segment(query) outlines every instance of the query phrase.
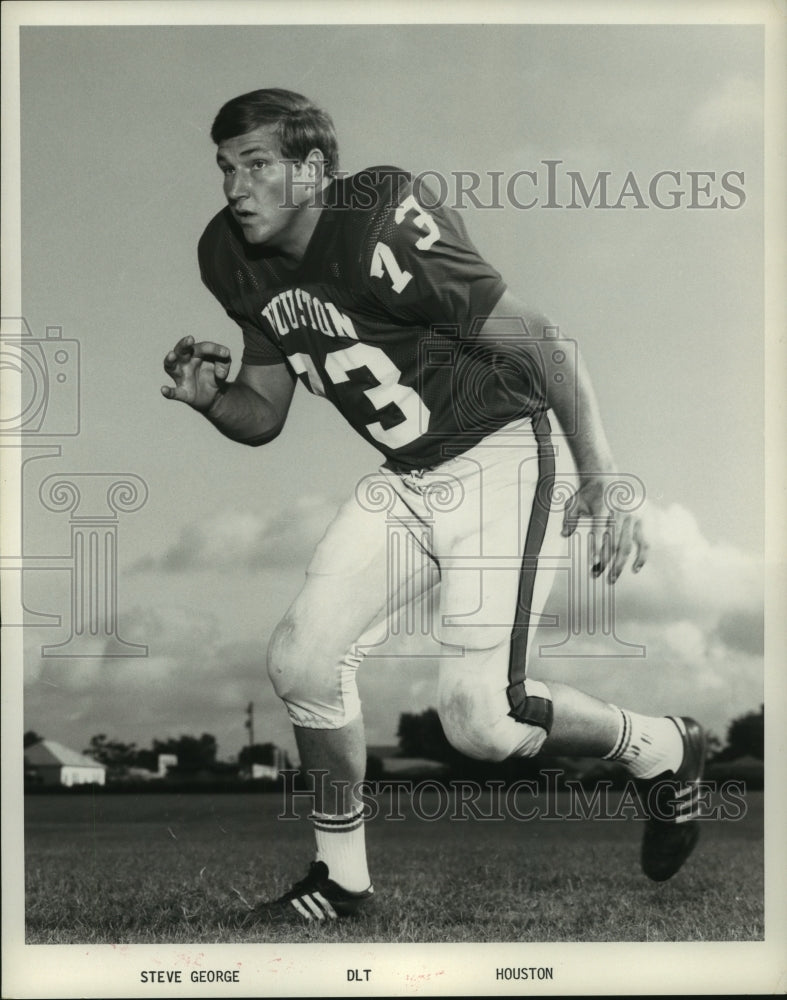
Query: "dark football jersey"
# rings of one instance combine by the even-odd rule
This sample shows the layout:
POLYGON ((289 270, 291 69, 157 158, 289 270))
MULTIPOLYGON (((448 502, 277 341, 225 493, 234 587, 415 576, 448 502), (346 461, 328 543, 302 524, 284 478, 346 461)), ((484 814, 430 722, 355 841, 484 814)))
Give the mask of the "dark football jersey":
POLYGON ((199 260, 203 281, 244 332, 244 364, 263 365, 286 362, 311 392, 328 398, 356 430, 386 456, 386 464, 397 471, 428 468, 466 450, 506 423, 544 408, 543 379, 528 367, 522 353, 503 344, 480 344, 476 336, 505 289, 501 276, 480 256, 470 240, 458 213, 429 201, 407 173, 396 168, 380 167, 333 181, 323 194, 324 205, 302 261, 294 269, 268 248, 248 244, 227 207, 213 218, 199 242, 199 260))

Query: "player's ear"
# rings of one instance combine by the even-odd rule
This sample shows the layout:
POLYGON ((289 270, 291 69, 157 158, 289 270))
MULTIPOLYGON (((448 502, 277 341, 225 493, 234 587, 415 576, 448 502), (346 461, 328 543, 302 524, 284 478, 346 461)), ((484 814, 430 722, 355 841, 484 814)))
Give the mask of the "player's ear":
POLYGON ((307 155, 304 159, 303 163, 308 175, 309 182, 319 186, 325 175, 325 160, 324 155, 321 150, 314 148, 307 155))

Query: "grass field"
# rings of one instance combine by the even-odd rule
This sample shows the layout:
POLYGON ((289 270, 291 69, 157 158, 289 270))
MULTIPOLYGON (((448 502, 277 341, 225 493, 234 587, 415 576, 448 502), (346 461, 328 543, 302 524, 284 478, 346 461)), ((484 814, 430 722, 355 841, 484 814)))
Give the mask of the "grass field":
POLYGON ((652 884, 640 873, 638 858, 641 825, 637 820, 489 821, 455 821, 446 816, 427 823, 404 804, 404 822, 377 817, 368 823, 367 844, 378 897, 375 912, 362 920, 303 927, 270 928, 239 925, 250 904, 280 893, 304 873, 313 848, 309 823, 276 820, 283 803, 278 794, 37 795, 26 798, 26 910, 28 943, 212 943, 339 941, 383 942, 710 941, 763 938, 763 809, 761 792, 746 795, 746 815, 737 821, 705 822, 699 847, 682 871, 668 883, 652 884))

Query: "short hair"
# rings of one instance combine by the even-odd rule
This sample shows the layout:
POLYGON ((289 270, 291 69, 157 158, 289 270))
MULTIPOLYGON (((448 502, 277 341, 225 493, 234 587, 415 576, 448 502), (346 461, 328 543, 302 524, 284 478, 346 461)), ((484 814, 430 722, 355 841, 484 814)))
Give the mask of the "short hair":
POLYGON ((326 175, 333 176, 338 169, 338 143, 333 122, 330 116, 302 95, 284 89, 269 88, 254 91, 234 98, 223 105, 212 124, 211 137, 216 145, 264 126, 276 126, 280 149, 284 157, 301 161, 315 148, 323 153, 326 175))

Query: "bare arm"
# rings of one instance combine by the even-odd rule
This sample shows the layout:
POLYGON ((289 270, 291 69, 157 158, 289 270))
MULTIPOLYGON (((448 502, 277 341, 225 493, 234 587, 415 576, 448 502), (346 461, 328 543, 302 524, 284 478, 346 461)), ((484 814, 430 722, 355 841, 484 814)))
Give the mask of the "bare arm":
POLYGON ((580 516, 592 517, 599 527, 599 538, 593 533, 593 571, 597 576, 609 565, 609 582, 614 582, 620 574, 632 550, 636 546, 633 571, 637 573, 645 563, 647 546, 642 518, 638 512, 613 516, 605 505, 604 498, 610 479, 617 469, 603 425, 596 397, 586 368, 579 352, 565 351, 559 365, 553 358, 554 339, 544 340, 544 329, 554 327, 544 315, 528 308, 506 291, 481 332, 481 338, 491 343, 501 339, 509 343, 513 337, 532 358, 535 365, 544 372, 547 400, 564 429, 573 427, 573 432, 566 436, 579 476, 579 489, 565 506, 563 535, 573 534, 580 516), (522 330, 521 319, 526 324, 527 334, 522 330))
POLYGON ((252 366, 242 365, 234 382, 227 381, 231 364, 230 351, 222 345, 211 342, 194 343, 194 337, 184 337, 164 358, 164 368, 175 384, 162 387, 161 391, 165 398, 184 402, 205 415, 221 433, 233 440, 253 446, 264 444, 274 439, 283 428, 294 391, 295 378, 286 364, 252 366))

